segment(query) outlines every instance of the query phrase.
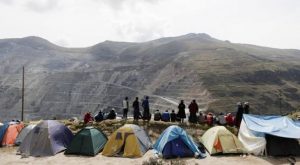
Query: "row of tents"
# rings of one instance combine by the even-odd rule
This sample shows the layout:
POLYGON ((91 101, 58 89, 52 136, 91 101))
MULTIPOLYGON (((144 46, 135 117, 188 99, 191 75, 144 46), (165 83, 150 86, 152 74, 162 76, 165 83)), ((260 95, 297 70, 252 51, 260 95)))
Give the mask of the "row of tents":
MULTIPOLYGON (((139 126, 132 124, 126 124, 118 129, 108 138, 101 130, 91 127, 87 127, 78 132, 75 137, 67 127, 57 121, 51 120, 42 121, 36 125, 30 125, 24 128, 18 136, 10 140, 20 145, 18 152, 24 155, 31 156, 49 156, 65 150, 65 154, 74 154, 94 156, 102 151, 102 155, 109 156, 136 157, 142 157, 149 149, 153 148, 155 153, 163 158, 192 157, 204 158, 207 152, 212 155, 219 154, 228 154, 251 153, 257 155, 271 155, 276 156, 291 155, 300 156, 300 148, 298 139, 300 139, 300 123, 294 121, 286 117, 274 116, 266 116, 244 115, 239 132, 238 138, 223 126, 215 126, 206 131, 200 139, 200 143, 196 144, 192 137, 188 135, 186 131, 177 125, 173 125, 164 130, 160 136, 153 145, 147 133, 139 126)), ((10 124, 8 127, 4 125, 0 127, 0 139, 4 146, 2 135, 6 135, 8 128, 14 125, 22 125, 20 124, 10 124)))

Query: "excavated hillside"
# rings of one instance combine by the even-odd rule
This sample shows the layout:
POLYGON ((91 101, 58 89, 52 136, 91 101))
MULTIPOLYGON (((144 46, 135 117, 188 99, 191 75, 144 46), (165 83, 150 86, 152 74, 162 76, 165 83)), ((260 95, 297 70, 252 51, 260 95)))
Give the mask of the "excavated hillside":
POLYGON ((196 99, 202 110, 218 112, 230 112, 235 111, 235 104, 239 101, 246 101, 250 102, 252 112, 262 114, 280 114, 289 112, 299 107, 300 91, 300 51, 269 48, 243 44, 237 44, 215 39, 206 34, 188 34, 183 36, 164 38, 142 43, 133 43, 106 41, 87 48, 64 48, 53 44, 42 38, 32 37, 0 40, 0 120, 15 118, 20 118, 21 104, 22 66, 25 66, 25 119, 58 118, 67 118, 75 116, 80 116, 87 111, 96 112, 102 109, 106 110, 112 107, 121 112, 121 101, 125 96, 129 96, 131 102, 137 96, 142 98, 146 95, 150 97, 151 111, 157 110, 176 109, 178 101, 182 99, 188 104, 192 99, 196 99))

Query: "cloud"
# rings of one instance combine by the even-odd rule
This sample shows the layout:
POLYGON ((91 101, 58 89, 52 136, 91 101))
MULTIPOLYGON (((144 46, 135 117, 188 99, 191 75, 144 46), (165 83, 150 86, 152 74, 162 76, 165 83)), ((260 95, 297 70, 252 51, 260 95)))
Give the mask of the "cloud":
POLYGON ((119 36, 125 39, 123 40, 128 40, 136 42, 142 42, 151 40, 159 38, 164 36, 165 32, 165 30, 167 26, 165 22, 161 20, 153 20, 149 22, 146 18, 145 20, 139 19, 141 20, 134 20, 119 23, 115 25, 115 29, 118 36, 119 36), (156 26, 159 25, 161 26, 156 26))
MULTIPOLYGON (((130 7, 134 8, 136 5, 141 4, 156 4, 160 1, 163 1, 161 0, 101 0, 102 4, 109 6, 112 9, 117 10, 121 10, 128 6, 129 7, 130 7)), ((95 2, 99 2, 100 1, 94 0, 95 2)))
POLYGON ((64 39, 60 39, 54 42, 54 43, 58 45, 63 47, 67 47, 70 46, 67 40, 64 39))
POLYGON ((14 0, 0 0, 0 3, 2 3, 6 5, 12 5, 14 2, 14 0))
POLYGON ((29 1, 25 3, 25 6, 29 9, 36 12, 41 13, 53 10, 57 8, 58 8, 59 4, 58 5, 58 0, 29 0, 29 1))

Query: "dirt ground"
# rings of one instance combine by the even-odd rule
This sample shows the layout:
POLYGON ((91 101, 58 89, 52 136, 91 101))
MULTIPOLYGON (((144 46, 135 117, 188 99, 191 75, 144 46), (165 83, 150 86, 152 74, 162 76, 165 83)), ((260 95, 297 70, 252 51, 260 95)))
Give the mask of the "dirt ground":
MULTIPOLYGON (((18 164, 35 165, 56 165, 60 164, 69 165, 76 165, 83 164, 90 165, 94 164, 117 165, 121 164, 124 165, 139 165, 148 160, 152 157, 155 157, 152 150, 148 151, 142 158, 130 158, 110 157, 106 157, 99 154, 94 157, 76 156, 78 155, 72 156, 67 156, 62 153, 60 153, 54 156, 48 157, 35 157, 23 158, 19 155, 16 155, 17 147, 8 147, 4 148, 0 148, 0 165, 13 165, 18 164)), ((197 164, 205 164, 210 165, 215 164, 230 165, 239 164, 248 165, 252 165, 265 164, 263 165, 272 164, 289 164, 287 158, 260 157, 252 156, 253 155, 247 156, 234 155, 220 156, 208 156, 203 159, 199 159, 191 158, 181 159, 185 163, 190 165, 197 164)), ((173 159, 174 160, 166 160, 163 164, 171 164, 171 161, 177 161, 173 159)), ((298 157, 296 164, 300 164, 300 157, 298 157)))

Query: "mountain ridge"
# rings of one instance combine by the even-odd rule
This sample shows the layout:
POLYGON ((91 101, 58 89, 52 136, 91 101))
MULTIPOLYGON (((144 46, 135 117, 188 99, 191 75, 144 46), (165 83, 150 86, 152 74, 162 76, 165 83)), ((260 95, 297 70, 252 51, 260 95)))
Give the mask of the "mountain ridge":
POLYGON ((249 101, 254 114, 272 114, 287 113, 298 108, 300 96, 300 55, 299 50, 279 49, 233 43, 216 39, 204 33, 196 34, 193 33, 181 36, 163 38, 140 43, 107 41, 102 42, 89 47, 81 48, 68 48, 56 46, 47 40, 37 37, 31 37, 9 40, 0 40, 0 114, 4 119, 20 118, 21 96, 21 75, 22 67, 25 66, 25 84, 26 90, 25 99, 26 119, 39 119, 46 117, 66 118, 81 115, 90 110, 95 113, 101 109, 116 108, 119 113, 122 109, 122 99, 127 95, 131 100, 137 96, 142 98, 146 95, 150 96, 151 110, 178 109, 174 103, 182 99, 188 104, 192 99, 196 99, 201 109, 214 112, 230 112, 235 111, 235 104, 239 101, 249 101), (10 44, 13 40, 17 44, 10 44))

